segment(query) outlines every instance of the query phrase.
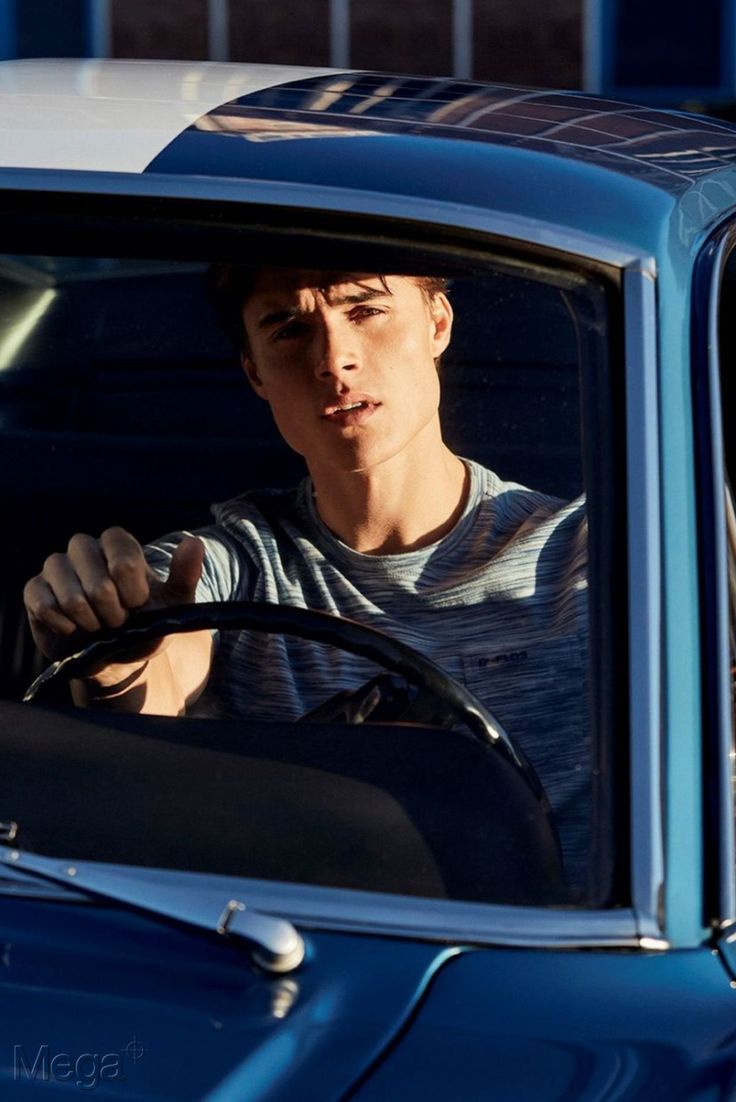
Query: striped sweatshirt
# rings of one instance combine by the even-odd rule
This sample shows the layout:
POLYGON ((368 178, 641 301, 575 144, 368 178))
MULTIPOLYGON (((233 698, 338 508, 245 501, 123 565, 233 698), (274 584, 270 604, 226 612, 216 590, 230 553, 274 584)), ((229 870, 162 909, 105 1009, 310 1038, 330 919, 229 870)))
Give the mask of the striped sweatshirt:
MULTIPOLYGON (((386 632, 430 657, 476 694, 527 754, 547 791, 559 829, 568 877, 575 886, 584 886, 590 823, 590 758, 587 671, 586 521, 583 499, 567 503, 506 481, 470 460, 470 491, 464 512, 451 531, 435 544, 400 554, 380 555, 359 553, 337 539, 320 520, 308 477, 293 491, 254 491, 213 507, 214 524, 196 531, 207 547, 197 601, 255 600, 298 605, 352 618, 386 632)), ((324 645, 296 638, 243 631, 223 633, 199 712, 248 718, 297 718, 341 689, 357 687, 377 671, 371 662, 324 645)), ((152 544, 146 551, 152 567, 165 577, 172 551, 185 533, 176 533, 152 544)))

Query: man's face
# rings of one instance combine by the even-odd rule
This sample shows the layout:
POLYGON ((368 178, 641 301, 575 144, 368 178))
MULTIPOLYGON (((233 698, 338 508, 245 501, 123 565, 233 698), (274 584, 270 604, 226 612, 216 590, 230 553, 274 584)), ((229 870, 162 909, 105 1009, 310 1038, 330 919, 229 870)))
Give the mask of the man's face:
POLYGON ((423 442, 438 435, 439 382, 435 362, 449 344, 453 311, 442 293, 429 301, 417 283, 409 277, 349 274, 326 286, 320 272, 263 270, 244 306, 243 317, 250 350, 243 363, 256 392, 270 403, 276 423, 287 443, 305 457, 310 469, 367 470, 403 452, 420 458, 423 442))

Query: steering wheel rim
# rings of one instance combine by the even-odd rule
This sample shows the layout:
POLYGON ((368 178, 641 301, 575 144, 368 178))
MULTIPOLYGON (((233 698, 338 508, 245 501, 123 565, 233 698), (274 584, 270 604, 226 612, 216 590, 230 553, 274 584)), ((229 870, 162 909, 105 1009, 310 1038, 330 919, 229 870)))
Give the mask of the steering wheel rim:
POLYGON ((100 662, 111 661, 132 647, 150 643, 165 635, 215 629, 248 630, 265 633, 294 635, 316 642, 330 644, 356 655, 367 658, 405 678, 407 682, 437 696, 455 718, 466 725, 475 737, 506 757, 524 776, 537 797, 544 793, 536 773, 521 749, 487 708, 467 689, 452 678, 444 669, 408 645, 375 628, 325 612, 290 605, 265 602, 233 601, 229 602, 207 602, 146 611, 135 614, 120 628, 97 633, 83 649, 51 664, 29 687, 23 698, 24 702, 33 702, 52 685, 85 676, 90 667, 100 662))

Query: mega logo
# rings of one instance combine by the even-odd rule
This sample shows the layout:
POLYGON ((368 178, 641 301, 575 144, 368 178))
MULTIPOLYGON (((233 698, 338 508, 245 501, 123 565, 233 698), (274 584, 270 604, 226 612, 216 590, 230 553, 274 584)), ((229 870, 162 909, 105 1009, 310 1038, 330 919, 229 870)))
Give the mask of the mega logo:
POLYGON ((126 1081, 126 1062, 137 1062, 147 1051, 135 1038, 121 1050, 104 1053, 84 1052, 75 1055, 63 1052, 52 1052, 48 1044, 40 1045, 31 1059, 23 1045, 14 1045, 13 1076, 15 1081, 73 1083, 76 1087, 86 1090, 94 1090, 102 1083, 126 1081))

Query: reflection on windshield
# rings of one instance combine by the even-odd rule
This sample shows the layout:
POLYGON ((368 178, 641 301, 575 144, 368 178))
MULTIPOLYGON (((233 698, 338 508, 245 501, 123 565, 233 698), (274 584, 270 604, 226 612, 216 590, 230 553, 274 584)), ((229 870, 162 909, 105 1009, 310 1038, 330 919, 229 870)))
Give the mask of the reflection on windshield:
MULTIPOLYGON (((147 600, 148 610, 246 599, 355 619, 435 661, 460 695, 470 693, 495 715, 541 782, 529 786, 490 748, 457 730, 435 691, 417 699, 378 675, 380 655, 331 648, 307 635, 207 624, 195 682, 163 709, 155 693, 154 670, 194 670, 176 658, 181 639, 116 659, 126 671, 84 671, 91 711, 23 723, 39 730, 5 748, 26 777, 30 750, 44 758, 43 780, 15 793, 7 771, 0 810, 42 854, 285 880, 371 891, 526 905, 588 902, 592 769, 588 644, 587 504, 583 495, 580 378, 593 379, 607 366, 607 292, 583 275, 501 257, 453 279, 326 272, 225 266, 247 346, 232 348, 207 297, 213 275, 202 264, 11 257, 0 268, 0 314, 12 339, 0 378, 0 409, 8 453, 22 449, 24 463, 5 464, 5 503, 16 533, 7 572, 16 595, 29 582, 34 639, 49 659, 67 639, 58 611, 82 637, 99 623, 113 629, 147 600), (144 599, 117 582, 112 566, 123 546, 135 548, 137 576, 148 580, 144 599), (122 620, 89 595, 93 559, 116 588, 122 620), (116 716, 126 699, 147 715, 116 716), (78 581, 85 607, 67 597, 78 581)), ((9 603, 0 644, 4 696, 18 701, 35 673, 19 609, 9 603)))
MULTIPOLYGON (((729 649, 731 669, 732 740, 736 734, 736 509, 734 505, 733 493, 727 481, 725 489, 725 506, 727 541, 729 604, 729 649)), ((732 743, 732 773, 734 786, 736 790, 736 753, 732 743)))

